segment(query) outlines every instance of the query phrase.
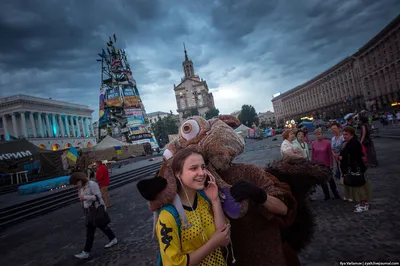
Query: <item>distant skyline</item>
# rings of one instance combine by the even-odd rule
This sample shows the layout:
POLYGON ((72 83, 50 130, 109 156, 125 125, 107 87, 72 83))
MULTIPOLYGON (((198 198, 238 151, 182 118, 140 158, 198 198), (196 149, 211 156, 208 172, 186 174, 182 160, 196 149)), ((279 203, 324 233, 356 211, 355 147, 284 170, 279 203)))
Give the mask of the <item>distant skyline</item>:
POLYGON ((139 90, 148 113, 159 111, 176 113, 177 108, 173 88, 174 84, 178 85, 183 77, 182 63, 184 59, 183 42, 185 42, 189 58, 193 61, 196 74, 205 80, 214 96, 216 106, 224 115, 239 110, 243 104, 252 104, 258 112, 272 111, 271 97, 278 92, 283 93, 311 79, 359 49, 397 16, 400 9, 400 1, 395 0, 301 1, 292 0, 270 1, 241 1, 225 0, 213 1, 151 0, 115 1, 111 4, 106 1, 7 1, 0 2, 0 29, 3 37, 0 43, 0 97, 23 94, 87 105, 94 110, 93 117, 98 119, 98 103, 100 84, 100 64, 96 61, 97 55, 106 44, 109 36, 117 35, 117 47, 125 49, 139 90))

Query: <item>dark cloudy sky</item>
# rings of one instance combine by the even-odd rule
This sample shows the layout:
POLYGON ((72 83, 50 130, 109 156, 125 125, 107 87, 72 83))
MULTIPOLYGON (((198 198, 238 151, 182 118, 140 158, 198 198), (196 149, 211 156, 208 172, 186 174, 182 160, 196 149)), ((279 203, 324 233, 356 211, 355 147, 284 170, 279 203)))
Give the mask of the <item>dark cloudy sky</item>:
POLYGON ((271 98, 274 93, 283 92, 308 80, 357 50, 399 14, 400 0, 261 0, 257 1, 243 0, 109 0, 2 0, 0 4, 0 96, 25 94, 77 103, 87 104, 95 110, 94 117, 98 118, 98 95, 100 84, 100 66, 96 59, 109 36, 116 32, 118 39, 117 44, 126 51, 147 112, 177 110, 172 84, 178 84, 182 76, 181 63, 183 59, 182 42, 186 43, 189 56, 194 62, 196 73, 206 80, 214 94, 216 106, 225 114, 239 109, 244 104, 251 104, 259 111, 272 110, 271 98))

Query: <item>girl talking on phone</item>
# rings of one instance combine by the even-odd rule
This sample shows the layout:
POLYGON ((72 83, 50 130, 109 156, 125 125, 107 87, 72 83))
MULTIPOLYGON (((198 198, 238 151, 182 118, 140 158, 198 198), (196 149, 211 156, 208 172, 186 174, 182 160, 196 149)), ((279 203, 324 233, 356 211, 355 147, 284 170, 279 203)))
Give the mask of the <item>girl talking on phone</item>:
POLYGON ((216 266, 227 265, 220 248, 226 246, 230 243, 230 227, 224 214, 222 209, 217 186, 214 178, 205 168, 205 163, 202 154, 194 149, 187 148, 180 151, 174 156, 172 163, 172 169, 178 185, 178 193, 188 220, 188 227, 178 226, 177 221, 173 214, 166 209, 162 209, 159 213, 158 219, 156 223, 156 232, 160 249, 160 257, 162 265, 212 265, 216 266))

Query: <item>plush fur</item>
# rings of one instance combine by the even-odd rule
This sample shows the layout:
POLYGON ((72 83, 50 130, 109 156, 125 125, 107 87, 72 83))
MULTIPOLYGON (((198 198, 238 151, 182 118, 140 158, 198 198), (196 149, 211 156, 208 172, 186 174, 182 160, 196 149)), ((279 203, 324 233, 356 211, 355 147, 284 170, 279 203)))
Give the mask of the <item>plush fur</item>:
POLYGON ((282 182, 290 184, 291 191, 297 202, 297 215, 293 224, 288 228, 282 230, 282 237, 295 252, 300 252, 310 243, 313 237, 315 225, 315 217, 309 205, 308 197, 308 193, 311 186, 327 182, 331 175, 330 171, 327 167, 315 164, 305 159, 287 159, 276 161, 266 167, 266 171, 274 175, 282 182))

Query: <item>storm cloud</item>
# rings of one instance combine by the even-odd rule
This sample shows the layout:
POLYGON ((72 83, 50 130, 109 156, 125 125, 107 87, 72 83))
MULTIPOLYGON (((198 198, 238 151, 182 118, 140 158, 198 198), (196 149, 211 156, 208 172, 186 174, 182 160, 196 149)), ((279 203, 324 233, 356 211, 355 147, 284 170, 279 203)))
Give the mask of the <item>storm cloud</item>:
POLYGON ((109 37, 115 33, 118 39, 117 47, 125 49, 147 112, 177 110, 172 86, 179 83, 183 75, 181 63, 184 58, 182 42, 185 42, 189 57, 193 60, 196 73, 208 82, 209 88, 213 91, 216 105, 225 114, 239 109, 244 104, 251 104, 260 112, 272 109, 271 98, 274 93, 288 90, 312 78, 357 50, 397 16, 400 9, 400 0, 350 0, 306 1, 288 0, 253 1, 247 0, 192 1, 176 0, 134 0, 96 1, 92 0, 46 1, 33 0, 27 1, 7 0, 0 3, 0 96, 24 94, 89 105, 94 111, 94 118, 98 116, 98 96, 100 85, 100 64, 96 60, 109 37))

